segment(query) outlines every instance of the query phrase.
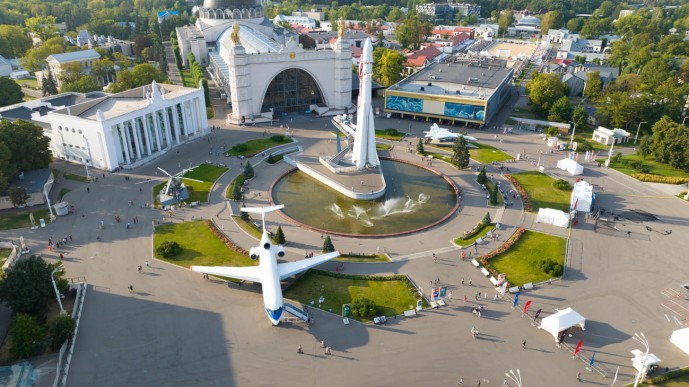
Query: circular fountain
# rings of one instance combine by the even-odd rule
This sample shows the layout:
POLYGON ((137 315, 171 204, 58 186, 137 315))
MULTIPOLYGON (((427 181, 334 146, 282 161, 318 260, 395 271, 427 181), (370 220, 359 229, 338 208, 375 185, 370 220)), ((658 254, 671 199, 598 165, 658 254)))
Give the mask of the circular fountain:
POLYGON ((455 212, 457 207, 457 190, 449 180, 430 169, 403 162, 388 160, 381 160, 381 165, 387 186, 384 196, 376 200, 364 201, 350 199, 303 173, 295 170, 286 174, 276 181, 271 189, 271 197, 276 204, 285 204, 284 214, 294 222, 311 229, 339 235, 356 236, 389 236, 415 232, 440 223, 455 212))

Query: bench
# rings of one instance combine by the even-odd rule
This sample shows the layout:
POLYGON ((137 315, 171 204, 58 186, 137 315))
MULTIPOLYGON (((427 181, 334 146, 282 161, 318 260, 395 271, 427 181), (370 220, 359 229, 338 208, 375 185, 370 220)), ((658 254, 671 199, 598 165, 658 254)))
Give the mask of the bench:
POLYGON ((476 259, 472 259, 471 261, 472 265, 473 265, 478 268, 480 266, 478 261, 476 259))
POLYGON ((412 309, 410 310, 408 310, 404 311, 404 316, 407 317, 412 317, 417 315, 416 310, 412 309))
POLYGON ((496 277, 491 276, 490 278, 490 282, 495 286, 497 287, 499 284, 498 280, 496 279, 494 278, 496 277))
POLYGON ((534 287, 533 283, 527 283, 523 285, 523 289, 528 290, 530 290, 534 288, 534 287))
POLYGON ((431 301, 431 303, 430 304, 433 309, 437 309, 438 307, 438 303, 435 301, 431 301))
POLYGON ((485 268, 481 268, 480 270, 484 275, 488 277, 489 275, 490 277, 490 272, 485 268))
POLYGON ((437 304, 440 306, 444 306, 447 304, 443 301, 445 300, 440 299, 438 301, 437 299, 437 304))
POLYGON ((510 293, 515 293, 519 291, 519 287, 517 286, 513 286, 515 287, 510 287, 509 290, 510 293))
POLYGON ((343 324, 345 325, 349 325, 350 324, 349 319, 345 317, 346 318, 341 319, 343 320, 343 324))
POLYGON ((374 317, 373 321, 375 325, 376 324, 385 324, 386 322, 386 317, 384 316, 380 316, 378 317, 374 317))

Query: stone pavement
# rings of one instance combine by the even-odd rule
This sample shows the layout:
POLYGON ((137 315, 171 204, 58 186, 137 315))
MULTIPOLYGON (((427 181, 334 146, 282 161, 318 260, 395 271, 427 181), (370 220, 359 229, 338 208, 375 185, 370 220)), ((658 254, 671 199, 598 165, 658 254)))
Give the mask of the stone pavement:
MULTIPOLYGON (((261 309, 260 285, 237 286, 203 279, 196 273, 151 259, 151 221, 163 217, 160 211, 140 208, 141 203, 151 202, 151 186, 162 178, 155 167, 161 167, 173 173, 206 160, 223 163, 232 168, 214 185, 208 205, 177 211, 175 221, 214 217, 231 239, 245 248, 257 243, 233 223, 222 193, 239 171, 240 159, 215 156, 215 149, 262 136, 263 129, 278 134, 278 126, 221 129, 133 171, 110 174, 90 185, 90 194, 81 183, 62 181, 53 188, 53 196, 64 186, 74 187, 65 199, 77 206, 79 213, 61 218, 44 229, 1 232, 0 237, 25 236, 33 252, 55 261, 56 255, 45 250, 47 237, 73 233, 75 242, 65 247, 67 277, 84 277, 92 286, 88 294, 68 384, 77 386, 164 385, 283 385, 297 379, 301 385, 322 385, 325 379, 332 385, 454 385, 461 376, 467 384, 482 380, 482 384, 499 386, 507 370, 520 368, 525 384, 539 386, 574 386, 577 371, 582 371, 594 350, 607 380, 598 373, 581 372, 587 384, 609 385, 616 366, 620 366, 620 380, 629 382, 633 378, 629 350, 639 347, 629 338, 634 331, 644 331, 665 367, 685 366, 686 358, 667 341, 674 324, 666 322, 661 290, 687 281, 689 274, 678 252, 689 247, 686 240, 688 207, 665 193, 602 168, 587 168, 584 177, 606 189, 598 195, 600 205, 618 212, 638 208, 658 215, 659 222, 618 222, 619 232, 602 233, 583 220, 573 229, 566 279, 522 294, 520 305, 529 300, 546 315, 570 305, 589 319, 586 330, 565 341, 569 346, 584 339, 582 360, 572 360, 566 348, 556 348, 551 336, 534 328, 519 310, 512 310, 510 301, 474 300, 475 292, 494 294, 491 284, 468 262, 461 262, 451 240, 475 225, 487 211, 484 194, 470 171, 459 171, 437 162, 434 167, 454 179, 462 189, 463 210, 432 230, 405 237, 378 239, 333 237, 334 246, 342 251, 369 252, 386 250, 394 261, 380 264, 345 263, 345 273, 404 273, 424 289, 436 277, 453 292, 453 300, 443 309, 425 311, 413 319, 392 318, 386 327, 354 323, 344 327, 336 316, 311 309, 315 323, 309 327, 288 324, 272 328, 261 309), (113 221, 116 214, 126 220, 138 215, 140 222, 129 230, 113 221), (333 349, 333 356, 323 356, 317 342, 325 338, 333 349), (479 302, 487 307, 479 320, 471 314, 471 307, 479 302), (482 332, 476 340, 469 335, 472 325, 482 332), (135 268, 147 261, 151 264, 140 275, 135 268), (305 355, 295 354, 297 345, 304 346, 305 355), (673 229, 669 236, 645 228, 659 231, 673 229), (104 230, 97 229, 101 219, 107 224, 104 230), (439 256, 438 263, 433 263, 432 254, 439 256), (125 290, 131 283, 134 293, 125 290), (520 348, 526 338, 527 349, 520 348)), ((302 259, 304 252, 320 250, 320 234, 289 225, 277 214, 269 215, 269 228, 281 224, 289 241, 287 260, 302 259)), ((471 131, 470 135, 513 154, 524 151, 530 156, 546 147, 537 135, 520 133, 494 140, 495 132, 471 131)), ((290 125, 301 145, 328 148, 327 120, 295 116, 281 123, 290 125)), ((250 206, 267 204, 266 192, 273 179, 287 167, 282 163, 272 166, 253 158, 257 177, 251 181, 246 203, 250 206)), ((518 200, 501 214, 505 237, 519 225, 564 235, 564 231, 534 223, 532 214, 523 214, 518 200)), ((410 128, 417 137, 430 123, 379 118, 379 127, 410 128)), ((508 165, 512 172, 536 168, 527 160, 508 165)), ((477 247, 482 254, 500 242, 477 247)), ((393 157, 414 157, 393 149, 393 157)), ((57 163, 58 167, 77 170, 78 166, 57 163)), ((223 126, 220 118, 209 124, 223 126)), ((497 209, 488 209, 495 218, 497 209)))

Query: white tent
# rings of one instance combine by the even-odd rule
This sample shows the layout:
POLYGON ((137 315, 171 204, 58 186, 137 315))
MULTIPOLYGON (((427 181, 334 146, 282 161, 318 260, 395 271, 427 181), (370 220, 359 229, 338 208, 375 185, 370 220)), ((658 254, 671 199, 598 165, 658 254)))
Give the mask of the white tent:
POLYGON ((568 172, 573 176, 577 175, 581 175, 583 172, 583 167, 574 160, 568 158, 557 161, 557 168, 568 172))
POLYGON ((579 181, 574 185, 571 197, 570 209, 574 210, 586 212, 590 212, 595 196, 593 191, 593 187, 588 183, 584 181, 579 181))
POLYGON ((685 353, 689 354, 689 328, 683 328, 685 329, 674 330, 671 336, 670 341, 678 347, 685 353))
POLYGON ((556 341, 560 333, 574 326, 579 325, 585 331, 585 318, 571 308, 567 308, 547 317, 543 318, 539 327, 539 329, 543 329, 552 334, 556 341))
POLYGON ((540 208, 537 217, 537 222, 542 223, 551 224, 560 227, 567 228, 569 225, 569 221, 570 219, 569 214, 559 210, 548 208, 540 208))

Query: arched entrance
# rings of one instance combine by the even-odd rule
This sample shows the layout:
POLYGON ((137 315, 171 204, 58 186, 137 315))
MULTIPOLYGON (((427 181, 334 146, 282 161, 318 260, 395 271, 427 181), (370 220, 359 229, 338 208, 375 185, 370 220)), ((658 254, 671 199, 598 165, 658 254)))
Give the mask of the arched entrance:
POLYGON ((295 68, 290 68, 279 73, 271 82, 268 87, 263 100, 261 111, 268 111, 271 107, 275 114, 279 115, 283 113, 302 112, 309 110, 309 106, 313 104, 324 104, 323 94, 314 78, 308 73, 303 70, 295 68))

